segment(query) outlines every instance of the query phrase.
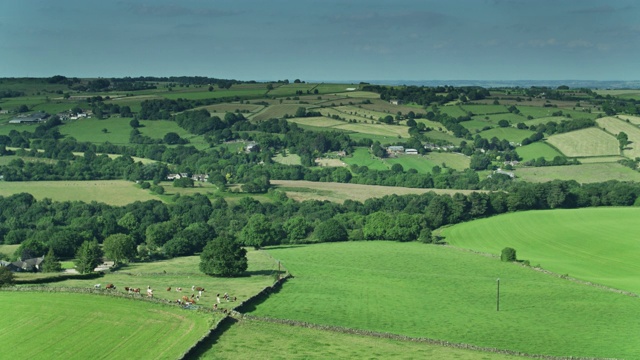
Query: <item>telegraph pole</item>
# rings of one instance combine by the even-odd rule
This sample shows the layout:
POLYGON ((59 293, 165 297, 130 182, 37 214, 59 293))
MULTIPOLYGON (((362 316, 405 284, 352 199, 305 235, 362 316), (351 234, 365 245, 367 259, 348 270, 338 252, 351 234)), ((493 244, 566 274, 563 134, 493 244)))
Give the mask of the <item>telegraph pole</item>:
POLYGON ((497 282, 497 289, 496 306, 496 310, 499 311, 500 299, 500 280, 498 277, 497 282))

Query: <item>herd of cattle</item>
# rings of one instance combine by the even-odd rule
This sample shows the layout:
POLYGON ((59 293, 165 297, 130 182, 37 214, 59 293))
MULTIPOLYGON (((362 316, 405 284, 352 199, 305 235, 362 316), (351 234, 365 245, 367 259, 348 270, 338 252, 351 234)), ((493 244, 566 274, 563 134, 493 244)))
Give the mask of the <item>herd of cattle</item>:
MULTIPOLYGON (((191 297, 187 296, 183 296, 176 301, 179 304, 195 304, 200 298, 205 290, 203 287, 197 286, 192 286, 191 290, 198 293, 197 296, 194 292, 191 297)), ((131 294, 139 294, 141 289, 139 288, 128 287, 124 287, 124 291, 131 294)), ((116 290, 116 286, 110 283, 103 287, 109 290, 116 290)), ((153 298, 153 291, 149 285, 147 288, 147 296, 153 298)), ((94 287, 96 290, 102 288, 102 284, 95 284, 94 287)), ((177 292, 182 292, 182 287, 176 287, 175 290, 177 292)), ((218 293, 217 298, 217 302, 220 303, 220 296, 218 293)), ((172 287, 168 287, 166 290, 169 292, 172 291, 172 287)), ((225 299, 227 296, 225 293, 225 299)), ((217 308, 217 305, 214 307, 217 308)))

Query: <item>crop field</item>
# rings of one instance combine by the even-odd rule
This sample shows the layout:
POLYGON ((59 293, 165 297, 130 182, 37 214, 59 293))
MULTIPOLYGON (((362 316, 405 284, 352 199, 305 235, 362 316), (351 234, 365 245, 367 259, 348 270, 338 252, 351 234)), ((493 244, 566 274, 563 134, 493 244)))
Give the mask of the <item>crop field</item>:
POLYGON ((508 127, 502 128, 498 127, 486 131, 480 132, 480 136, 484 138, 489 139, 496 137, 501 140, 505 139, 511 142, 515 142, 519 143, 530 136, 535 133, 533 131, 527 130, 518 129, 514 127, 508 127))
POLYGON ((376 123, 377 124, 351 123, 343 123, 343 124, 333 127, 335 128, 343 130, 375 135, 400 137, 407 138, 409 137, 408 131, 408 127, 399 125, 392 125, 376 123))
POLYGON ((180 98, 194 100, 218 98, 231 98, 236 97, 255 98, 263 96, 266 94, 266 85, 264 89, 254 88, 249 88, 243 89, 235 86, 228 90, 225 90, 216 88, 215 90, 210 92, 205 88, 193 89, 196 91, 182 92, 166 92, 161 94, 164 98, 175 100, 180 98))
POLYGON ((19 193, 24 192, 30 193, 37 199, 49 198, 55 201, 81 201, 88 202, 95 201, 117 206, 121 206, 138 201, 157 200, 158 198, 147 191, 139 189, 134 183, 123 180, 96 180, 94 181, 43 181, 15 182, 3 181, 0 190, 0 196, 8 196, 19 193))
POLYGON ((487 253, 498 254, 506 246, 516 249, 518 258, 529 260, 532 264, 540 264, 542 268, 561 274, 568 274, 572 277, 640 294, 640 266, 637 262, 637 254, 640 249, 640 245, 635 234, 640 230, 640 224, 636 221, 640 213, 640 208, 593 208, 519 212, 459 224, 443 229, 441 235, 445 236, 447 242, 453 245, 487 253))
MULTIPOLYGON (((280 96, 295 95, 297 91, 301 91, 305 94, 307 90, 311 90, 317 85, 309 83, 291 83, 289 84, 281 84, 283 85, 274 84, 274 89, 269 91, 267 95, 274 96, 280 96)), ((347 87, 343 87, 344 90, 347 87)))
POLYGON ((583 164, 594 163, 614 163, 625 159, 624 157, 620 156, 600 156, 596 157, 581 157, 577 159, 583 164))
POLYGON ((491 354, 408 341, 402 341, 352 334, 348 334, 274 323, 244 319, 231 325, 216 341, 212 349, 200 355, 200 359, 262 359, 273 358, 275 353, 279 359, 349 359, 366 358, 443 359, 473 360, 482 359, 504 360, 509 359, 516 359, 516 357, 499 354, 491 354))
POLYGON ((397 187, 390 186, 368 185, 345 183, 317 182, 285 180, 271 180, 271 184, 277 189, 285 192, 287 196, 297 201, 312 200, 326 200, 338 203, 342 203, 348 199, 362 202, 370 198, 381 197, 394 194, 400 195, 413 194, 420 194, 428 192, 433 192, 437 194, 447 194, 452 195, 456 193, 460 193, 467 194, 479 191, 467 190, 435 189, 428 189, 397 187))
POLYGON ((640 156, 640 128, 624 121, 611 117, 604 117, 596 120, 600 127, 607 132, 615 136, 621 132, 625 132, 628 136, 629 143, 623 151, 624 156, 634 159, 640 156))
POLYGON ((379 99, 372 99, 370 104, 361 104, 362 108, 385 113, 395 116, 399 110, 403 115, 411 111, 417 112, 422 110, 421 109, 407 104, 395 105, 392 104, 387 101, 379 99))
POLYGON ((320 127, 336 127, 342 125, 347 124, 347 122, 341 120, 337 120, 326 117, 307 117, 305 118, 292 118, 287 120, 290 122, 305 125, 320 127))
MULTIPOLYGON (((337 110, 333 108, 326 108, 314 109, 320 112, 324 116, 329 117, 334 116, 338 116, 346 120, 354 120, 358 122, 365 123, 378 123, 378 118, 381 116, 373 116, 373 118, 363 115, 367 112, 373 113, 369 110, 361 110, 360 115, 354 114, 349 114, 349 112, 345 112, 337 110)), ((389 115, 383 113, 383 116, 389 115)))
POLYGON ((257 306, 254 315, 289 319, 314 323, 444 340, 461 343, 547 355, 634 358, 640 357, 640 345, 628 337, 640 332, 640 324, 634 318, 640 307, 636 298, 572 282, 527 268, 452 248, 420 244, 372 241, 368 242, 352 242, 276 248, 269 249, 269 253, 282 262, 295 277, 287 282, 282 290, 257 306), (500 278, 500 311, 496 311, 496 278, 500 278))
POLYGON ((640 173, 617 163, 587 163, 579 165, 519 168, 515 171, 515 175, 521 180, 533 182, 543 182, 555 180, 574 180, 580 183, 585 183, 604 182, 609 180, 630 181, 640 181, 640 173))
POLYGON ((587 128, 570 132, 550 136, 546 141, 555 147, 565 155, 569 157, 575 157, 582 156, 586 157, 595 156, 620 155, 619 144, 615 137, 597 128, 587 128))
POLYGON ((266 108, 259 112, 248 117, 252 120, 258 121, 263 120, 267 120, 273 118, 281 118, 287 115, 293 116, 296 112, 299 107, 303 107, 303 105, 295 104, 281 104, 277 105, 272 105, 266 108))
POLYGON ((505 105, 461 105, 462 109, 467 112, 470 112, 477 115, 496 114, 509 113, 505 105))
POLYGON ((383 118, 390 114, 377 111, 369 110, 355 106, 338 106, 333 108, 339 112, 343 113, 342 117, 348 118, 348 116, 358 116, 363 118, 377 120, 381 117, 383 118))
POLYGON ((557 156, 561 156, 562 154, 552 147, 547 144, 543 142, 536 142, 525 146, 516 147, 516 151, 523 161, 531 160, 536 159, 542 157, 546 160, 551 160, 557 156))
POLYGON ((31 359, 146 358, 177 358, 202 337, 209 328, 210 317, 205 317, 193 311, 118 298, 80 294, 51 293, 0 292, 0 302, 12 305, 0 307, 0 314, 3 324, 0 334, 0 343, 4 344, 1 355, 6 358, 15 358, 26 357, 31 359))
MULTIPOLYGON (((230 112, 235 113, 238 111, 247 111, 250 113, 254 113, 260 110, 265 107, 263 105, 253 104, 227 103, 221 103, 223 104, 218 104, 201 107, 195 109, 205 109, 212 114, 219 114, 218 116, 222 118, 224 117, 224 114, 230 112)), ((246 116, 248 114, 243 114, 246 116)))
POLYGON ((379 98, 379 94, 374 93, 370 92, 358 91, 359 90, 352 91, 346 90, 353 88, 359 89, 359 85, 355 84, 341 84, 321 83, 316 86, 320 94, 337 93, 348 92, 349 97, 362 97, 367 98, 371 97, 375 98, 379 98))
POLYGON ((635 125, 640 125, 640 116, 624 115, 616 115, 616 117, 623 120, 627 122, 629 122, 635 125))
POLYGON ((365 166, 373 170, 388 170, 389 167, 385 164, 383 160, 374 156, 374 155, 370 153, 369 149, 359 147, 361 148, 356 148, 354 152, 351 156, 343 157, 343 161, 348 164, 351 165, 365 166))

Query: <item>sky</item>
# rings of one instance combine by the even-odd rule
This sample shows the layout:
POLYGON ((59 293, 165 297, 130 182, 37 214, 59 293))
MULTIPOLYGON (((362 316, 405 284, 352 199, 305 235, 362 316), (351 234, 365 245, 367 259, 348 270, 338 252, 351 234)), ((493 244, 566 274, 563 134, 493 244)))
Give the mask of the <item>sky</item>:
POLYGON ((5 0, 0 3, 0 77, 46 77, 59 74, 78 77, 171 76, 194 75, 230 79, 263 81, 300 79, 306 81, 428 80, 640 80, 640 2, 633 0, 258 0, 5 0))

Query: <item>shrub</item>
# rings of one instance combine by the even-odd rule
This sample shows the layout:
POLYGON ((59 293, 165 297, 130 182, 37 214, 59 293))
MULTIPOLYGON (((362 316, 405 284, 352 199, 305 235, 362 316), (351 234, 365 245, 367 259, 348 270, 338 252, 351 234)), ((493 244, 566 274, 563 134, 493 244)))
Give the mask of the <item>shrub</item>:
POLYGON ((501 255, 501 261, 508 262, 510 262, 517 261, 516 254, 516 250, 512 248, 508 247, 507 247, 502 250, 501 255))

